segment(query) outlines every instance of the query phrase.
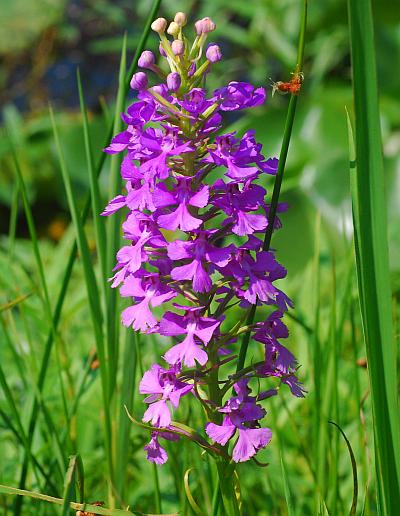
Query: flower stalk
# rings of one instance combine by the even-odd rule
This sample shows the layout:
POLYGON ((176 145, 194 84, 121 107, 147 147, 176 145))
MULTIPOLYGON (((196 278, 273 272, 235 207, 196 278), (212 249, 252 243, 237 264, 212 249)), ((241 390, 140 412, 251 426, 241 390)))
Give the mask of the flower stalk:
POLYGON ((142 420, 151 431, 151 440, 145 447, 148 459, 159 466, 169 458, 159 439, 171 441, 187 438, 200 446, 215 459, 225 513, 233 516, 240 515, 239 488, 237 464, 251 459, 271 441, 272 431, 261 424, 267 413, 260 403, 278 392, 276 388, 261 390, 259 386, 277 381, 286 385, 295 396, 302 397, 304 392, 296 376, 297 362, 292 353, 279 341, 289 335, 282 318, 293 302, 274 283, 287 274, 259 236, 278 227, 266 199, 267 192, 259 183, 260 179, 275 176, 281 166, 276 158, 265 158, 252 130, 240 136, 235 133, 220 134, 224 123, 224 113, 257 107, 265 102, 266 91, 244 82, 232 82, 209 95, 205 89, 197 87, 222 59, 221 49, 213 42, 204 50, 208 34, 216 29, 210 17, 195 22, 196 39, 191 46, 185 33, 186 15, 178 12, 170 26, 164 18, 156 19, 151 26, 161 39, 160 53, 171 70, 165 73, 150 51, 144 51, 138 64, 166 82, 150 86, 146 73, 138 72, 132 78, 131 87, 137 91, 137 99, 122 116, 127 128, 115 136, 105 151, 110 154, 125 152, 120 173, 125 183, 125 191, 110 201, 102 215, 110 215, 121 209, 128 210, 122 227, 126 244, 117 253, 112 285, 133 302, 122 313, 123 324, 143 333, 156 333, 173 343, 163 354, 163 365, 154 364, 144 373, 139 389, 147 406, 142 420), (209 442, 196 430, 171 420, 184 395, 196 399, 204 409, 206 423, 203 431, 209 442), (239 308, 254 314, 257 305, 264 305, 270 313, 264 322, 255 323, 240 316, 233 325, 230 313, 239 308), (245 356, 250 339, 264 359, 244 370, 245 356), (241 347, 235 375, 232 377, 237 339, 242 333, 247 341, 246 348, 241 347), (213 171, 220 166, 224 171, 221 178, 215 180, 213 171), (232 386, 235 391, 226 399, 232 386))

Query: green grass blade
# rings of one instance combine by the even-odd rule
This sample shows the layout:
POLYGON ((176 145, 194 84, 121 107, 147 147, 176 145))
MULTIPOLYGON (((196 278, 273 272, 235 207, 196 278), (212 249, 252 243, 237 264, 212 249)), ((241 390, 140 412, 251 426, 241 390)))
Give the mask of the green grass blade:
POLYGON ((343 437, 345 441, 350 457, 352 469, 353 479, 353 495, 352 504, 350 509, 349 516, 353 516, 356 514, 358 495, 358 485, 357 466, 354 454, 352 449, 351 444, 346 435, 339 425, 332 421, 329 421, 329 423, 335 426, 343 437))
MULTIPOLYGON (((31 450, 29 444, 27 440, 25 431, 16 405, 13 396, 2 367, 0 365, 0 386, 3 394, 9 406, 11 412, 14 418, 15 424, 17 425, 16 432, 18 433, 19 437, 22 442, 30 460, 33 461, 31 450)), ((39 480, 36 470, 35 471, 36 478, 39 483, 39 480)))
MULTIPOLYGON (((110 368, 109 375, 109 382, 108 391, 111 403, 116 382, 116 377, 118 368, 119 348, 119 322, 118 311, 119 297, 117 289, 108 288, 107 293, 107 311, 106 315, 107 347, 110 368)), ((122 128, 121 112, 124 111, 126 93, 125 84, 126 62, 126 43, 127 39, 125 34, 123 41, 120 63, 119 74, 118 89, 114 117, 114 134, 121 132, 122 128)), ((115 256, 120 247, 121 218, 121 214, 117 212, 110 218, 108 218, 107 233, 107 253, 106 264, 107 270, 111 273, 115 260, 115 256)), ((120 193, 122 180, 120 174, 121 155, 117 154, 111 156, 110 179, 110 198, 113 198, 120 193)))
POLYGON ((69 462, 65 477, 64 485, 63 498, 63 503, 61 513, 62 516, 70 516, 70 503, 74 500, 75 496, 75 485, 77 462, 77 456, 71 456, 69 462))
POLYGON ((103 398, 105 423, 105 444, 109 476, 110 481, 113 482, 112 438, 112 428, 109 408, 107 359, 102 325, 103 316, 99 300, 97 284, 95 277, 88 244, 84 230, 81 224, 75 199, 73 193, 70 178, 65 161, 58 130, 51 108, 50 113, 62 176, 67 196, 68 204, 75 229, 78 246, 82 262, 94 333, 97 351, 100 363, 100 368, 103 398))
POLYGON ((18 183, 15 184, 12 198, 10 218, 9 225, 8 240, 9 250, 8 248, 9 255, 11 258, 13 253, 15 242, 16 233, 17 221, 19 202, 19 188, 18 183))
MULTIPOLYGON (((146 516, 178 516, 177 513, 167 514, 151 514, 134 511, 108 508, 90 504, 82 503, 70 502, 69 507, 76 511, 84 511, 98 515, 109 516, 127 516, 131 515, 146 516)), ((0 493, 6 495, 28 497, 57 505, 62 506, 65 501, 61 498, 53 497, 32 491, 18 489, 0 484, 0 493)))
POLYGON ((188 499, 190 506, 192 510, 195 514, 199 515, 203 514, 203 511, 202 511, 192 495, 189 483, 189 475, 193 468, 188 468, 190 469, 187 469, 184 475, 184 487, 187 499, 188 499))
POLYGON ((137 358, 136 354, 137 344, 136 342, 139 338, 138 334, 129 328, 126 332, 125 347, 122 368, 122 380, 120 400, 120 410, 118 428, 116 466, 116 478, 115 485, 121 499, 124 500, 125 496, 125 484, 127 477, 126 469, 129 456, 126 451, 129 447, 129 438, 132 425, 127 416, 124 407, 125 405, 130 413, 133 410, 134 396, 136 390, 137 358))
POLYGON ((294 516, 295 514, 292 495, 291 492, 287 476, 286 469, 284 462, 283 456, 281 450, 280 456, 280 460, 282 476, 282 480, 284 489, 284 492, 288 516, 294 516))
POLYGON ((100 266, 102 290, 105 290, 105 282, 108 275, 106 267, 106 253, 107 243, 104 218, 99 216, 104 207, 99 188, 98 177, 96 173, 90 137, 90 132, 87 112, 79 69, 77 71, 77 81, 80 104, 83 126, 84 140, 86 157, 89 175, 92 206, 92 212, 96 238, 96 247, 99 259, 100 266))
MULTIPOLYGON (((75 241, 72 246, 64 273, 53 316, 53 323, 55 329, 58 326, 66 294, 77 254, 77 245, 75 241)), ((146 43, 149 32, 151 22, 156 16, 161 0, 155 0, 147 21, 139 44, 136 50, 128 72, 125 78, 125 82, 126 88, 128 88, 131 77, 137 65, 137 61, 146 43)), ((41 392, 44 385, 47 373, 50 356, 53 344, 53 333, 51 330, 46 341, 41 361, 38 379, 36 388, 41 392)), ((35 399, 29 418, 28 431, 28 440, 31 444, 35 432, 39 405, 35 399)), ((23 460, 19 483, 19 487, 23 489, 25 485, 28 469, 29 456, 25 453, 23 460)), ((91 201, 89 192, 80 219, 81 226, 84 226, 90 210, 91 201)), ((102 170, 106 157, 106 153, 101 153, 96 168, 96 175, 98 176, 102 170)), ((15 516, 21 515, 23 497, 17 497, 15 516)), ((108 145, 113 133, 113 124, 111 124, 105 141, 104 146, 108 145)))
MULTIPOLYGON (((51 490, 54 495, 58 495, 58 489, 55 485, 51 477, 44 469, 35 456, 31 452, 30 456, 33 463, 36 469, 42 476, 51 490)), ((26 447, 26 442, 21 433, 14 425, 6 413, 0 408, 0 416, 3 420, 8 430, 10 430, 15 436, 22 446, 26 447)))
POLYGON ((28 198, 25 184, 15 149, 12 141, 9 138, 9 141, 14 163, 18 186, 21 192, 25 215, 32 244, 40 281, 40 285, 43 293, 44 301, 44 306, 46 314, 52 326, 52 316, 50 300, 44 268, 39 246, 36 229, 34 222, 32 213, 28 198))
POLYGON ((375 459, 378 488, 379 507, 381 514, 396 514, 400 505, 400 436, 397 393, 397 355, 393 337, 391 310, 391 294, 388 252, 386 205, 384 191, 385 178, 383 168, 377 85, 372 13, 371 2, 364 0, 348 0, 355 114, 355 143, 357 164, 356 173, 356 196, 353 189, 353 200, 357 206, 355 228, 358 234, 355 242, 362 318, 371 390, 375 445, 375 459))

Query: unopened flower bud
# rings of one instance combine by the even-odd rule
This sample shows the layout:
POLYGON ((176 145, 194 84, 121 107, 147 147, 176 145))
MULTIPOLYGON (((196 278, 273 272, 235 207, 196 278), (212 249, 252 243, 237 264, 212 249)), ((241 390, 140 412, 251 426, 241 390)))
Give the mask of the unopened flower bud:
POLYGON ((143 51, 138 61, 138 66, 142 68, 148 69, 152 67, 155 63, 155 58, 154 53, 148 50, 144 50, 146 51, 143 51))
POLYGON ((206 57, 211 63, 215 63, 221 60, 222 59, 222 55, 220 47, 217 44, 211 43, 208 47, 206 51, 206 57))
POLYGON ((161 56, 166 57, 167 55, 163 47, 162 43, 160 43, 159 46, 159 51, 161 56))
POLYGON ((216 27, 215 23, 208 17, 198 20, 195 24, 196 33, 199 37, 201 34, 205 34, 214 31, 216 27))
POLYGON ((133 75, 131 80, 130 83, 130 87, 135 90, 142 90, 146 89, 148 84, 148 80, 146 74, 143 72, 138 72, 133 75))
POLYGON ((194 61, 190 66, 188 72, 188 77, 192 77, 196 71, 196 64, 194 61))
POLYGON ((177 91, 180 87, 181 83, 181 79, 180 74, 176 72, 173 72, 167 75, 167 85, 169 90, 173 91, 177 91))
POLYGON ((175 22, 181 27, 185 26, 187 22, 187 17, 185 13, 181 12, 178 12, 175 14, 174 21, 175 22))
POLYGON ((151 27, 152 30, 160 34, 164 33, 167 27, 167 20, 164 18, 158 18, 152 22, 151 27))
POLYGON ((179 56, 183 55, 184 51, 184 45, 183 41, 179 40, 174 40, 171 45, 172 50, 174 54, 174 55, 179 56))
POLYGON ((175 22, 171 22, 167 30, 167 33, 170 35, 174 36, 178 34, 180 29, 179 25, 175 22))

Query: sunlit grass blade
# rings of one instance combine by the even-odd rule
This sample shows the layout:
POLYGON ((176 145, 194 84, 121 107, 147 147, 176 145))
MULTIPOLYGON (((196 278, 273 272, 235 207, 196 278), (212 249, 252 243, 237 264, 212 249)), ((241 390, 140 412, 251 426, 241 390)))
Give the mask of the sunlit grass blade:
POLYGON ((391 310, 391 295, 387 232, 387 221, 380 127, 372 12, 371 2, 363 0, 348 0, 355 114, 355 143, 357 166, 354 171, 356 178, 353 202, 357 205, 354 214, 355 220, 357 269, 360 288, 360 300, 371 390, 375 444, 375 459, 378 490, 379 511, 383 514, 396 514, 400 505, 400 436, 397 393, 397 355, 393 337, 391 310))
POLYGON ((13 308, 30 297, 33 293, 31 292, 26 294, 25 294, 18 297, 17 298, 2 305, 0 305, 0 313, 4 311, 9 310, 13 308))
MULTIPOLYGON (((98 515, 109 516, 127 516, 131 515, 146 516, 178 516, 177 513, 165 514, 154 514, 144 513, 132 510, 113 509, 85 503, 69 502, 69 507, 76 511, 84 511, 98 515)), ((34 499, 43 501, 57 505, 61 507, 65 501, 61 498, 53 497, 32 491, 18 489, 0 484, 0 493, 6 495, 28 497, 34 499)))
POLYGON ((192 494, 189 483, 189 475, 193 468, 188 468, 190 469, 187 469, 184 475, 184 487, 187 499, 188 499, 190 506, 192 510, 195 514, 199 515, 204 514, 195 500, 192 494))

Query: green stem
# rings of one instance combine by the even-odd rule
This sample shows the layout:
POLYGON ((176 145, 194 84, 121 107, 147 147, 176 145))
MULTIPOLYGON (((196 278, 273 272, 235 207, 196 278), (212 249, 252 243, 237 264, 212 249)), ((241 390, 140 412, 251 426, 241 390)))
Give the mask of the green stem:
POLYGON ((159 481, 158 468, 157 464, 153 464, 154 489, 155 499, 155 507, 156 513, 160 514, 162 513, 162 509, 161 494, 159 481))
POLYGON ((221 498, 221 494, 219 482, 219 478, 217 477, 213 495, 211 516, 217 516, 219 511, 220 504, 221 498))
MULTIPOLYGON (((264 238, 263 249, 265 251, 269 250, 274 226, 281 188, 289 147, 296 110, 298 96, 292 94, 290 100, 285 125, 284 132, 277 173, 275 180, 268 219, 268 223, 264 238)), ((304 0, 300 28, 296 69, 296 72, 301 72, 303 67, 305 43, 305 37, 307 17, 307 0, 304 0)), ((244 366, 251 333, 247 333, 243 336, 237 367, 237 371, 241 370, 244 366)), ((251 325, 254 321, 257 305, 257 303, 250 308, 247 319, 247 325, 251 325)))
POLYGON ((234 484, 234 465, 228 463, 224 460, 217 460, 217 467, 219 481, 220 493, 222 497, 224 508, 224 513, 227 516, 240 516, 241 512, 240 511, 239 505, 235 491, 234 484))

